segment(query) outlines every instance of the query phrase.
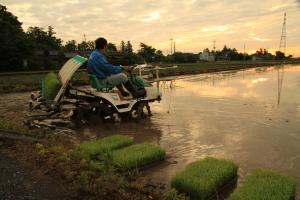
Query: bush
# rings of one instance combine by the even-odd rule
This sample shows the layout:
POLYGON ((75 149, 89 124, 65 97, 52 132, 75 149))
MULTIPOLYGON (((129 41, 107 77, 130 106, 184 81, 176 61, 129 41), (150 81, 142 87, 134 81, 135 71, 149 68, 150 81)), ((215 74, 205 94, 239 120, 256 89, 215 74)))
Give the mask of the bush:
POLYGON ((122 170, 125 170, 134 168, 138 168, 157 161, 163 160, 165 157, 165 152, 162 148, 157 145, 149 143, 145 143, 141 144, 138 144, 134 145, 121 149, 112 152, 113 163, 116 167, 122 170))
POLYGON ((230 200, 266 200, 264 199, 271 200, 289 200, 293 198, 295 194, 296 186, 296 182, 294 179, 269 170, 257 170, 246 178, 244 185, 233 193, 230 197, 230 200))
POLYGON ((180 192, 183 192, 191 196, 192 199, 198 199, 205 200, 213 196, 215 192, 235 177, 237 176, 238 166, 231 161, 218 159, 208 157, 204 159, 190 164, 182 171, 178 173, 172 178, 171 182, 171 186, 175 188, 180 192))

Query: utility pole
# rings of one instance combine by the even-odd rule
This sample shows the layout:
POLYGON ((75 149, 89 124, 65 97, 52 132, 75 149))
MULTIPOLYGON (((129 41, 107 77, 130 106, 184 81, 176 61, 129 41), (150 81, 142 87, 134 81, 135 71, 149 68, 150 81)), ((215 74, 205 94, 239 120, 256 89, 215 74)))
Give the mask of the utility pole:
POLYGON ((173 39, 171 37, 170 42, 171 42, 170 55, 172 55, 173 54, 172 50, 173 52, 173 39))
POLYGON ((84 42, 86 42, 86 34, 84 33, 83 37, 84 35, 84 42))
MULTIPOLYGON (((243 64, 245 70, 245 68, 246 54, 245 53, 245 44, 244 42, 244 46, 243 59, 243 64)), ((244 69, 243 71, 243 81, 244 79, 244 69)))
MULTIPOLYGON (((284 14, 284 20, 282 28, 281 38, 280 40, 279 51, 280 51, 285 54, 284 55, 285 57, 286 49, 286 11, 284 14)), ((281 96, 282 87, 283 83, 284 75, 284 68, 283 63, 284 65, 284 61, 283 59, 282 67, 280 68, 278 68, 278 97, 277 102, 278 106, 280 104, 281 96)), ((282 58, 284 59, 284 57, 282 58)))
POLYGON ((86 34, 84 32, 83 38, 84 36, 84 42, 83 49, 85 52, 86 48, 86 34))
POLYGON ((282 28, 282 32, 280 41, 279 50, 280 51, 284 53, 285 55, 286 51, 286 11, 284 14, 284 20, 282 28))
POLYGON ((244 63, 246 59, 245 58, 246 54, 245 53, 245 42, 244 45, 244 50, 243 55, 244 63))
POLYGON ((214 39, 213 44, 213 48, 215 54, 216 46, 215 45, 216 41, 214 39))
POLYGON ((173 49, 173 53, 177 52, 176 51, 175 44, 176 46, 175 40, 174 38, 173 49))

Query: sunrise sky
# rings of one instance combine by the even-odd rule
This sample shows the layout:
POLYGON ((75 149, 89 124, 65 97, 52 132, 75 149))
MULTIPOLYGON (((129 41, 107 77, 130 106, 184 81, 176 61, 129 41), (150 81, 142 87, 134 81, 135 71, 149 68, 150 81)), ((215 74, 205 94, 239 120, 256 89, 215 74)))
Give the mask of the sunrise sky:
POLYGON ((278 51, 283 20, 283 13, 287 12, 287 53, 299 57, 300 53, 300 0, 254 0, 250 1, 240 0, 186 0, 182 1, 168 0, 58 0, 0 0, 0 4, 6 6, 9 11, 16 15, 23 24, 24 31, 30 26, 37 26, 46 27, 52 25, 58 37, 62 38, 64 42, 73 39, 82 42, 85 33, 87 40, 94 40, 100 36, 107 38, 111 42, 119 44, 121 40, 130 40, 136 50, 141 41, 161 50, 166 54, 170 52, 170 38, 175 38, 177 51, 198 53, 207 47, 212 49, 214 39, 216 43, 216 49, 221 49, 226 44, 230 47, 235 47, 241 52, 245 43, 246 51, 250 53, 259 48, 265 48, 272 52, 278 51))

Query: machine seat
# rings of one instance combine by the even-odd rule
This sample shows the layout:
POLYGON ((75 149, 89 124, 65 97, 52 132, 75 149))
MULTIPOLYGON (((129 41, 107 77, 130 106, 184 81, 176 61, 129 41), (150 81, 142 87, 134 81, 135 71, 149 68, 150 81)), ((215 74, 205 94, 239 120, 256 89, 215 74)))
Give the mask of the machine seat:
POLYGON ((114 88, 114 86, 110 84, 106 83, 108 84, 105 84, 101 81, 93 74, 88 74, 90 81, 91 86, 99 91, 108 91, 114 88))

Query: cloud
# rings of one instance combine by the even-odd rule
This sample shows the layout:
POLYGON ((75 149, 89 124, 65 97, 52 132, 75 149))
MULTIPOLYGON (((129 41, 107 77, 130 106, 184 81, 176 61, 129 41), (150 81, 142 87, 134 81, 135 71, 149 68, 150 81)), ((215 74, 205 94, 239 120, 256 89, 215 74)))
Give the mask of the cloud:
POLYGON ((230 28, 227 26, 222 25, 218 26, 214 26, 205 28, 202 28, 202 31, 205 32, 223 32, 228 30, 230 28))
POLYGON ((160 19, 161 15, 160 16, 160 12, 157 11, 152 13, 148 15, 147 15, 143 18, 141 20, 142 22, 146 22, 153 21, 160 19))
POLYGON ((198 52, 207 47, 212 48, 212 41, 216 40, 217 49, 222 48, 225 44, 238 49, 242 49, 245 42, 250 51, 262 47, 277 48, 280 37, 283 18, 283 13, 287 11, 287 25, 288 45, 292 46, 295 50, 294 55, 300 55, 300 51, 295 48, 300 46, 299 36, 300 30, 298 19, 300 20, 299 1, 291 0, 267 0, 263 1, 257 0, 247 1, 225 0, 227 1, 205 0, 188 0, 182 1, 160 0, 142 0, 138 1, 134 0, 91 0, 87 1, 81 0, 65 0, 61 1, 39 0, 32 0, 28 1, 18 0, 0 0, 0 3, 7 6, 8 10, 14 13, 23 23, 23 28, 26 29, 30 26, 39 26, 46 27, 51 24, 59 36, 65 41, 72 39, 79 41, 83 40, 83 34, 86 34, 88 40, 93 40, 100 36, 104 36, 110 41, 118 44, 122 40, 131 40, 136 49, 140 41, 154 46, 156 49, 162 49, 166 54, 169 50, 169 38, 175 38, 178 51, 198 52))
POLYGON ((253 37, 253 40, 265 42, 266 41, 270 41, 270 39, 269 38, 265 38, 253 37))

